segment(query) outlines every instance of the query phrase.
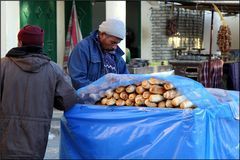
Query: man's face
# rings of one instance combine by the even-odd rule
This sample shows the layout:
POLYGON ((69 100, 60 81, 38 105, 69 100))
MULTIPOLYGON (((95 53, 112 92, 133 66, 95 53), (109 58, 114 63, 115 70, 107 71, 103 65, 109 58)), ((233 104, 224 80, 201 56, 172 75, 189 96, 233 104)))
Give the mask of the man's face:
POLYGON ((107 51, 112 51, 117 49, 117 45, 120 43, 121 39, 114 36, 109 35, 103 32, 104 33, 100 33, 99 36, 100 43, 102 48, 107 51))

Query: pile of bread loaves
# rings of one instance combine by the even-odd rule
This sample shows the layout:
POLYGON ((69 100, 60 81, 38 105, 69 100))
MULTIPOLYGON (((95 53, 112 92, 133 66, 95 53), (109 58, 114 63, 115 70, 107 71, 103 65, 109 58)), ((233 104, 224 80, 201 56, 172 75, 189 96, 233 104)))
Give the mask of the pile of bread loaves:
POLYGON ((176 89, 173 84, 170 83, 164 80, 162 80, 154 78, 149 78, 151 79, 145 80, 137 84, 133 84, 126 86, 120 86, 116 88, 107 90, 105 93, 104 97, 101 98, 96 104, 100 105, 117 106, 141 106, 145 107, 174 108, 179 108, 183 109, 188 108, 195 108, 194 104, 183 95, 180 94, 176 89))

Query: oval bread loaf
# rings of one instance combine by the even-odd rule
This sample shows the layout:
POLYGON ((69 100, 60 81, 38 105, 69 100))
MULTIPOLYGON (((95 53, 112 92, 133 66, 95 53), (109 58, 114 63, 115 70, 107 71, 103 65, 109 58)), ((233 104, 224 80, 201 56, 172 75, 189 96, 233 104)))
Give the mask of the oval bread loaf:
POLYGON ((151 85, 149 90, 151 93, 158 94, 162 94, 166 91, 165 90, 162 86, 156 85, 151 85))
POLYGON ((174 105, 176 107, 180 105, 180 103, 182 103, 185 99, 186 101, 186 97, 183 95, 176 97, 172 100, 173 107, 174 105))
POLYGON ((174 88, 174 85, 170 83, 166 83, 162 86, 167 90, 169 90, 174 88))
POLYGON ((175 90, 172 89, 167 91, 163 94, 164 98, 168 99, 172 99, 178 96, 180 96, 180 94, 175 90))
POLYGON ((162 95, 156 94, 152 94, 151 96, 150 94, 149 101, 152 102, 159 102, 165 99, 164 98, 162 95))
POLYGON ((145 105, 149 107, 157 107, 157 104, 152 102, 148 99, 145 100, 145 105))
POLYGON ((159 79, 153 78, 151 78, 148 80, 150 84, 155 85, 161 85, 165 83, 165 81, 159 79))
POLYGON ((185 109, 185 108, 189 108, 193 107, 193 103, 192 102, 188 100, 185 100, 180 104, 180 108, 185 109))

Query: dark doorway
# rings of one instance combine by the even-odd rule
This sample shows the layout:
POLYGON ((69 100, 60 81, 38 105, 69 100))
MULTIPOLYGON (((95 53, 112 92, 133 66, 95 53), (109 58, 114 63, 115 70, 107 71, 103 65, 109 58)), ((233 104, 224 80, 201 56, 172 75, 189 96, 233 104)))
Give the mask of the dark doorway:
POLYGON ((127 1, 126 4, 126 27, 127 31, 126 36, 126 47, 130 50, 131 54, 131 58, 141 58, 141 19, 141 1, 127 1))
POLYGON ((92 8, 93 6, 92 12, 93 16, 92 14, 92 21, 93 27, 92 25, 92 30, 95 30, 99 28, 99 26, 102 22, 103 21, 106 19, 106 2, 104 1, 94 1, 96 2, 92 3, 92 8))

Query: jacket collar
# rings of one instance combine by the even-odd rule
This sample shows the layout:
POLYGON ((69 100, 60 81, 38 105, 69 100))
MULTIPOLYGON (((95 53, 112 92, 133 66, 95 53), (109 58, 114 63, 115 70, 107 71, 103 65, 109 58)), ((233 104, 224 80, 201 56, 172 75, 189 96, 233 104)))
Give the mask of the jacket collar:
MULTIPOLYGON (((98 41, 97 35, 99 31, 97 30, 96 30, 92 32, 91 31, 90 36, 98 46, 99 48, 100 49, 101 49, 99 39, 98 41)), ((119 56, 123 56, 124 54, 124 53, 120 48, 118 45, 117 48, 115 51, 116 52, 115 55, 119 56)))
POLYGON ((35 54, 39 54, 46 55, 43 51, 42 47, 36 46, 24 46, 22 47, 16 47, 11 49, 6 55, 6 57, 23 57, 27 55, 35 54))

